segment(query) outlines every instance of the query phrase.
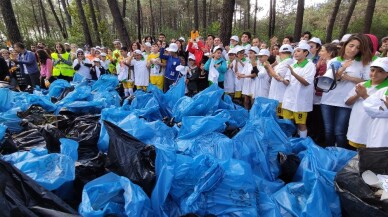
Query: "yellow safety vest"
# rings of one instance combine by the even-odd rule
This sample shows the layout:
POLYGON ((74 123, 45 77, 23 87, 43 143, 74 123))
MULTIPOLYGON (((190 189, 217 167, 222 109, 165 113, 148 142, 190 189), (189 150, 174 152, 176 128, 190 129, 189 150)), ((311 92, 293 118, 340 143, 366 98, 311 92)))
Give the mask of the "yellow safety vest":
MULTIPOLYGON (((62 62, 59 63, 53 67, 53 76, 57 76, 61 75, 70 77, 74 77, 73 76, 75 72, 72 66, 70 65, 68 65, 62 62)), ((57 53, 52 53, 51 56, 53 60, 53 61, 57 61, 59 58, 57 53)), ((67 53, 62 54, 62 58, 66 60, 69 60, 69 53, 65 52, 67 53)))

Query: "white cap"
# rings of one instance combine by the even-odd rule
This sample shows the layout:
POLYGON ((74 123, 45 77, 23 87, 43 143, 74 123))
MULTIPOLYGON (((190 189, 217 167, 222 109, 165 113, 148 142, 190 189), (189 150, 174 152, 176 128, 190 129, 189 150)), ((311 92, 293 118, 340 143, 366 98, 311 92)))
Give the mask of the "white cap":
POLYGON ((142 51, 138 49, 133 52, 136 54, 143 55, 142 51))
POLYGON ((285 44, 281 46, 279 50, 280 53, 287 52, 293 53, 294 50, 291 45, 287 44, 285 44))
POLYGON ((308 42, 312 42, 317 44, 322 45, 322 43, 320 39, 316 37, 312 37, 308 42))
POLYGON ((152 47, 151 43, 147 42, 146 42, 143 44, 147 47, 152 47))
POLYGON ((178 47, 176 43, 171 43, 167 49, 166 50, 170 52, 177 52, 178 51, 178 47))
POLYGON ((371 67, 378 67, 382 68, 385 72, 388 72, 388 57, 382 57, 384 58, 379 58, 372 62, 371 67))
POLYGON ((94 58, 93 61, 94 62, 100 62, 102 61, 98 58, 94 58))
POLYGON ((101 52, 99 49, 95 49, 95 53, 96 52, 102 53, 101 52))
POLYGON ((66 43, 63 44, 65 45, 70 45, 70 44, 66 42, 66 43))
POLYGON ((260 49, 256 46, 251 47, 249 50, 255 52, 255 55, 258 55, 260 51, 260 49))
POLYGON ((105 57, 107 56, 107 54, 103 52, 99 55, 105 57))
POLYGON ((239 42, 239 37, 236 35, 235 35, 231 37, 230 40, 234 40, 238 42, 239 42))
POLYGON ((101 47, 100 46, 96 46, 95 49, 101 49, 101 47))
POLYGON ((270 51, 267 49, 261 49, 257 56, 268 56, 269 58, 270 54, 270 51))
POLYGON ((177 40, 180 40, 184 42, 185 42, 185 38, 183 37, 181 37, 177 40))
POLYGON ((309 42, 305 40, 299 40, 301 41, 297 44, 303 43, 307 44, 309 42))
POLYGON ((79 47, 76 51, 77 55, 79 52, 85 52, 81 49, 79 47))
POLYGON ((194 55, 190 53, 188 58, 190 61, 190 59, 195 61, 196 59, 194 55))
POLYGON ((229 50, 228 53, 229 54, 236 54, 237 53, 235 48, 233 48, 229 50))
POLYGON ((245 51, 245 48, 239 45, 239 46, 234 47, 236 54, 239 52, 244 51, 245 51))
POLYGON ((187 73, 186 69, 185 71, 185 66, 179 65, 176 67, 176 71, 178 71, 182 73, 184 75, 188 74, 187 73))
POLYGON ((337 43, 341 42, 337 39, 336 39, 331 42, 332 43, 337 43))
POLYGON ((221 52, 223 48, 219 46, 215 46, 212 51, 214 53, 216 50, 221 49, 221 52))
POLYGON ((115 43, 121 43, 119 39, 116 39, 112 42, 115 43))
POLYGON ((294 50, 298 49, 307 50, 310 54, 310 46, 306 43, 299 43, 298 46, 296 46, 294 50))
POLYGON ((386 36, 382 38, 381 41, 382 42, 383 42, 388 39, 388 36, 386 36))
POLYGON ((349 39, 352 34, 346 34, 341 38, 340 42, 345 42, 349 39))

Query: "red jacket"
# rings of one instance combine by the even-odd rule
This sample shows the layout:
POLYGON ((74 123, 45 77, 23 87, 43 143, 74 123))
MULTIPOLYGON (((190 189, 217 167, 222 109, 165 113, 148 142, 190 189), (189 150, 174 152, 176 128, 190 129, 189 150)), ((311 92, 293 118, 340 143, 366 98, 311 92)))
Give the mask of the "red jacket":
POLYGON ((198 44, 198 48, 194 48, 192 42, 189 42, 188 47, 188 51, 194 55, 196 60, 196 64, 199 68, 204 54, 203 50, 204 46, 204 45, 202 41, 200 41, 196 44, 198 44))

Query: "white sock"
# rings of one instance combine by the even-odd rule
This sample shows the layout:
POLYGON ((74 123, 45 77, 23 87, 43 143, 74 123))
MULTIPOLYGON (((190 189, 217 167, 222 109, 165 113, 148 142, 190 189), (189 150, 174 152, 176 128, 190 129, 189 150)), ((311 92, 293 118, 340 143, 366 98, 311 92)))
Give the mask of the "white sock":
POLYGON ((300 138, 306 138, 307 136, 307 130, 302 131, 298 130, 299 132, 300 138))
POLYGON ((129 88, 128 91, 129 92, 129 96, 130 96, 134 95, 133 88, 129 88))
POLYGON ((129 96, 129 89, 126 89, 125 87, 124 92, 124 96, 127 97, 129 96))

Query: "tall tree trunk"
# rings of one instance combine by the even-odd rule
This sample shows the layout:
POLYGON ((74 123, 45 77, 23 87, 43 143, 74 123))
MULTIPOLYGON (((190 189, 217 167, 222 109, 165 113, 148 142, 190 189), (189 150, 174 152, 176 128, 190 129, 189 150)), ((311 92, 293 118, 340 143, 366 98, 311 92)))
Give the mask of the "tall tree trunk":
POLYGON ((95 36, 96 42, 97 43, 100 45, 101 45, 101 40, 99 31, 98 26, 98 25, 95 12, 93 2, 93 0, 88 0, 90 14, 91 16, 93 28, 95 36))
POLYGON ((67 34, 68 36, 67 29, 64 18, 61 8, 60 4, 60 0, 58 0, 58 6, 60 17, 61 17, 61 21, 63 25, 64 31, 66 32, 66 36, 67 34))
POLYGON ((206 13, 207 12, 206 7, 206 0, 202 0, 202 24, 203 30, 206 34, 206 29, 207 25, 206 22, 207 18, 206 13))
POLYGON ((222 15, 221 23, 220 27, 220 31, 221 41, 225 43, 231 41, 228 39, 230 39, 232 32, 233 15, 234 11, 235 4, 235 0, 223 0, 223 5, 222 7, 224 12, 222 15))
POLYGON ((58 16, 54 8, 53 4, 51 0, 47 0, 48 3, 52 12, 52 14, 53 14, 58 26, 59 27, 61 32, 64 39, 67 39, 68 37, 66 32, 60 21, 58 16))
POLYGON ((341 0, 336 0, 333 8, 332 13, 330 18, 329 23, 326 30, 326 42, 328 43, 332 41, 332 34, 336 18, 336 17, 338 13, 341 2, 341 0))
POLYGON ((273 0, 270 0, 270 7, 269 12, 268 27, 268 37, 271 38, 272 28, 271 30, 272 26, 272 21, 273 15, 272 17, 273 9, 273 0))
POLYGON ((247 26, 248 30, 250 30, 250 11, 251 9, 250 0, 247 0, 247 14, 246 12, 247 26))
POLYGON ((63 9, 65 13, 67 24, 69 27, 72 25, 72 22, 70 14, 67 7, 66 2, 65 0, 61 0, 61 4, 63 9))
POLYGON ((140 43, 142 41, 141 37, 142 29, 141 14, 141 5, 140 0, 137 0, 137 25, 138 39, 140 43))
POLYGON ((94 2, 97 3, 93 5, 96 6, 94 8, 97 16, 97 20, 99 21, 103 19, 102 18, 100 10, 100 4, 98 0, 94 2))
POLYGON ((299 41, 301 37, 301 35, 303 24, 304 9, 304 5, 305 1, 303 0, 298 0, 298 3, 296 17, 294 31, 294 39, 295 41, 299 41))
POLYGON ((93 42, 91 37, 88 25, 84 11, 82 4, 82 0, 76 0, 77 7, 78 11, 78 15, 79 15, 81 23, 83 28, 85 43, 89 45, 89 46, 93 46, 93 42))
POLYGON ((272 11, 271 15, 272 13, 271 24, 271 29, 270 38, 272 38, 272 37, 275 33, 276 16, 276 0, 272 0, 272 11))
POLYGON ((162 0, 159 0, 159 19, 160 17, 159 22, 159 26, 158 24, 159 28, 159 32, 163 31, 162 30, 161 26, 162 26, 161 24, 165 23, 163 22, 162 9, 162 0))
POLYGON ((22 37, 19 30, 19 27, 16 20, 12 5, 11 0, 1 0, 0 2, 0 6, 1 12, 3 19, 3 21, 5 24, 7 32, 7 37, 11 42, 12 43, 18 42, 22 42, 22 37))
POLYGON ((213 15, 211 11, 212 7, 212 5, 213 1, 211 0, 209 0, 209 8, 208 13, 207 26, 210 26, 213 15))
POLYGON ((363 33, 370 33, 370 31, 373 19, 374 11, 376 3, 376 0, 368 0, 368 3, 365 12, 364 27, 363 33))
POLYGON ((255 3, 255 7, 254 11, 255 9, 254 17, 253 30, 253 34, 256 36, 257 31, 256 33, 257 19, 258 4, 258 0, 256 0, 255 3))
POLYGON ((198 4, 198 0, 194 0, 194 29, 197 30, 199 29, 199 17, 198 4))
POLYGON ((123 0, 122 16, 124 19, 126 15, 126 5, 127 1, 125 0, 123 0))
POLYGON ((120 39, 123 44, 124 45, 128 47, 130 44, 128 31, 127 30, 124 22, 120 13, 120 8, 119 10, 118 4, 116 0, 107 0, 111 13, 113 17, 114 22, 118 31, 120 39))
POLYGON ((45 8, 44 8, 42 0, 39 0, 39 6, 41 10, 42 14, 43 21, 46 34, 46 37, 50 37, 50 29, 48 23, 47 17, 46 15, 45 8))
POLYGON ((358 0, 351 0, 347 13, 347 14, 343 23, 343 25, 341 29, 339 37, 341 37, 346 34, 346 32, 348 28, 349 23, 356 5, 357 1, 358 0))
POLYGON ((152 5, 152 0, 149 0, 150 10, 151 26, 150 24, 151 30, 151 36, 154 36, 155 34, 155 26, 154 13, 152 5))
POLYGON ((32 6, 32 10, 34 18, 34 20, 36 24, 38 30, 39 38, 43 38, 42 37, 41 31, 39 27, 39 23, 35 9, 34 3, 33 0, 30 0, 31 6, 32 6))

